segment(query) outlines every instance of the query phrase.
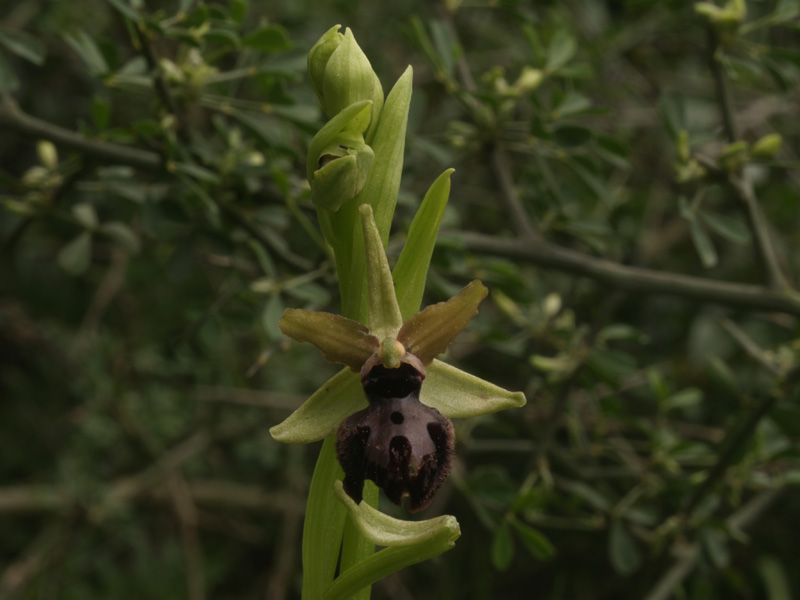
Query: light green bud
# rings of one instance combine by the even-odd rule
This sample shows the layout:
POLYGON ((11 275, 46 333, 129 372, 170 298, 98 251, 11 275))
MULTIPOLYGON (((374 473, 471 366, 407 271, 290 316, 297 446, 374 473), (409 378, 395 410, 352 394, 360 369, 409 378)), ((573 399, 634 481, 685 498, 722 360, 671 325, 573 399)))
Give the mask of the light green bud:
POLYGON ((344 36, 338 33, 338 25, 324 34, 309 53, 308 60, 309 72, 313 87, 327 116, 332 118, 351 104, 365 100, 371 100, 372 106, 367 139, 371 139, 371 135, 375 128, 383 107, 384 96, 381 84, 368 59, 357 43, 350 29, 346 29, 344 36))
POLYGON ((356 196, 364 186, 371 166, 374 160, 374 153, 371 147, 366 144, 361 134, 354 132, 344 132, 331 141, 331 144, 323 149, 319 157, 319 168, 314 171, 311 182, 311 200, 317 208, 335 211, 345 202, 356 196))
POLYGON ((723 169, 732 172, 739 169, 748 157, 748 144, 744 141, 738 141, 728 144, 722 151, 719 158, 719 162, 723 169))
POLYGON ((776 156, 779 151, 780 151, 782 143, 782 136, 776 133, 772 133, 765 136, 758 140, 752 147, 751 154, 754 158, 765 159, 770 159, 776 156))

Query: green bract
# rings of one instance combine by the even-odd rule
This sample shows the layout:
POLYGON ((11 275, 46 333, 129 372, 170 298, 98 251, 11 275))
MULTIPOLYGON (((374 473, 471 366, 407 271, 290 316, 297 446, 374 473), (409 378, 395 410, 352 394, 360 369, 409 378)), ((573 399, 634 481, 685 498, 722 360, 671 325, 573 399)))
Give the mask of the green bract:
MULTIPOLYGON (((281 331, 296 340, 311 342, 320 349, 327 360, 348 366, 327 382, 287 419, 270 430, 271 435, 278 441, 289 443, 305 443, 317 441, 333 433, 344 418, 366 406, 367 402, 360 388, 360 378, 356 371, 388 340, 399 342, 403 352, 413 353, 426 367, 426 377, 420 397, 421 401, 449 417, 476 416, 525 405, 525 396, 520 392, 510 392, 435 359, 459 333, 477 312, 477 306, 487 294, 486 288, 478 281, 471 282, 456 296, 445 302, 430 306, 402 322, 392 277, 370 206, 363 204, 360 208, 366 250, 369 287, 369 330, 357 322, 337 315, 292 309, 286 311, 280 322, 281 331)), ((393 361, 377 353, 378 358, 390 369, 393 361)))

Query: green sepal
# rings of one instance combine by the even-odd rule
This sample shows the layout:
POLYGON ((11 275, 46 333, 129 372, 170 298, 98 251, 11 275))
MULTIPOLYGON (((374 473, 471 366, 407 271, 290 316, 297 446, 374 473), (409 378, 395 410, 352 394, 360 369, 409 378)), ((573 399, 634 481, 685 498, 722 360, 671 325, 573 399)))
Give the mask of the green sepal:
POLYGON ((421 360, 424 365, 428 365, 436 356, 445 352, 448 346, 467 325, 478 312, 477 307, 488 294, 487 288, 476 279, 466 286, 453 298, 427 307, 423 310, 411 316, 402 326, 397 336, 398 341, 411 353, 421 360))
POLYGON ((448 169, 435 180, 427 192, 410 226, 407 239, 392 273, 402 317, 406 319, 418 311, 421 304, 431 258, 436 242, 443 214, 448 200, 450 189, 450 177, 455 169, 448 169))
POLYGON ((378 229, 375 222, 372 208, 368 203, 358 207, 362 222, 366 259, 367 282, 368 296, 368 321, 370 332, 380 340, 390 337, 395 338, 402 325, 402 318, 395 294, 392 276, 378 229))
POLYGON ((511 392, 438 360, 434 360, 426 369, 426 378, 421 391, 420 398, 423 403, 436 409, 449 418, 464 418, 497 412, 505 409, 522 407, 527 403, 523 392, 511 392))
POLYGON ((354 372, 358 373, 366 360, 377 350, 379 343, 376 337, 370 334, 368 329, 359 322, 334 314, 289 308, 285 310, 279 324, 280 330, 287 336, 299 342, 311 342, 322 352, 324 358, 330 362, 346 365, 354 372))
POLYGON ((367 402, 363 392, 359 376, 345 367, 325 383, 307 400, 285 420, 269 429, 271 436, 277 441, 284 443, 302 444, 316 442, 336 432, 339 425, 350 414, 366 408, 367 402))
POLYGON ((420 521, 409 521, 397 519, 385 514, 363 502, 357 504, 344 492, 342 481, 336 481, 334 485, 337 498, 345 505, 354 523, 363 536, 373 544, 383 546, 406 546, 425 543, 447 531, 454 541, 460 536, 459 524, 454 516, 446 515, 431 519, 420 521))

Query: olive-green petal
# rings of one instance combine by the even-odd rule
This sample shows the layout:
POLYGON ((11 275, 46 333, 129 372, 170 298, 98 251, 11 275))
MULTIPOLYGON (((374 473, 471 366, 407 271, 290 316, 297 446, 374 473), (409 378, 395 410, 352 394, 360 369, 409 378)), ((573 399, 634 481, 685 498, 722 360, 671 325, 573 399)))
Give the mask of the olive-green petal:
POLYGON ((449 300, 432 305, 413 315, 403 324, 397 336, 398 341, 404 345, 407 350, 419 358, 424 365, 428 365, 438 355, 444 352, 448 346, 467 325, 476 314, 478 305, 489 294, 486 288, 480 281, 475 280, 462 289, 460 293, 449 300))
POLYGON ((359 372, 363 364, 377 349, 379 345, 378 339, 369 333, 368 329, 360 323, 336 314, 295 309, 286 309, 279 323, 279 327, 284 334, 299 342, 309 342, 315 345, 329 362, 346 365, 354 372, 359 372))
POLYGON ((464 418, 493 413, 510 408, 517 408, 526 405, 524 393, 509 391, 438 360, 434 360, 426 369, 426 378, 422 386, 420 398, 423 403, 436 409, 449 418, 464 418))
POLYGON ((366 407, 367 403, 360 381, 360 376, 345 368, 340 371, 319 388, 313 395, 285 420, 270 429, 270 433, 276 441, 296 444, 316 442, 334 433, 342 421, 349 415, 366 407))

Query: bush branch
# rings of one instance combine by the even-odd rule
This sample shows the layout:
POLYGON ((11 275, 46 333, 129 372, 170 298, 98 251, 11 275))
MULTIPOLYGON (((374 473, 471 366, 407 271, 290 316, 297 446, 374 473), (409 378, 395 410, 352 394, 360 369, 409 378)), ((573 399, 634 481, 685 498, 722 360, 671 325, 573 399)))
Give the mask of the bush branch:
POLYGON ((671 295, 755 310, 777 311, 800 316, 800 296, 789 290, 777 291, 760 286, 720 281, 623 265, 609 260, 598 258, 542 241, 506 239, 477 233, 461 233, 460 237, 465 247, 472 251, 530 262, 542 266, 589 277, 608 284, 620 290, 671 295))
POLYGON ((15 102, 8 96, 3 96, 0 100, 0 127, 30 136, 35 139, 44 139, 65 147, 76 150, 105 163, 122 164, 148 171, 162 171, 162 161, 158 154, 151 152, 121 145, 87 138, 83 135, 28 115, 19 109, 15 102))

